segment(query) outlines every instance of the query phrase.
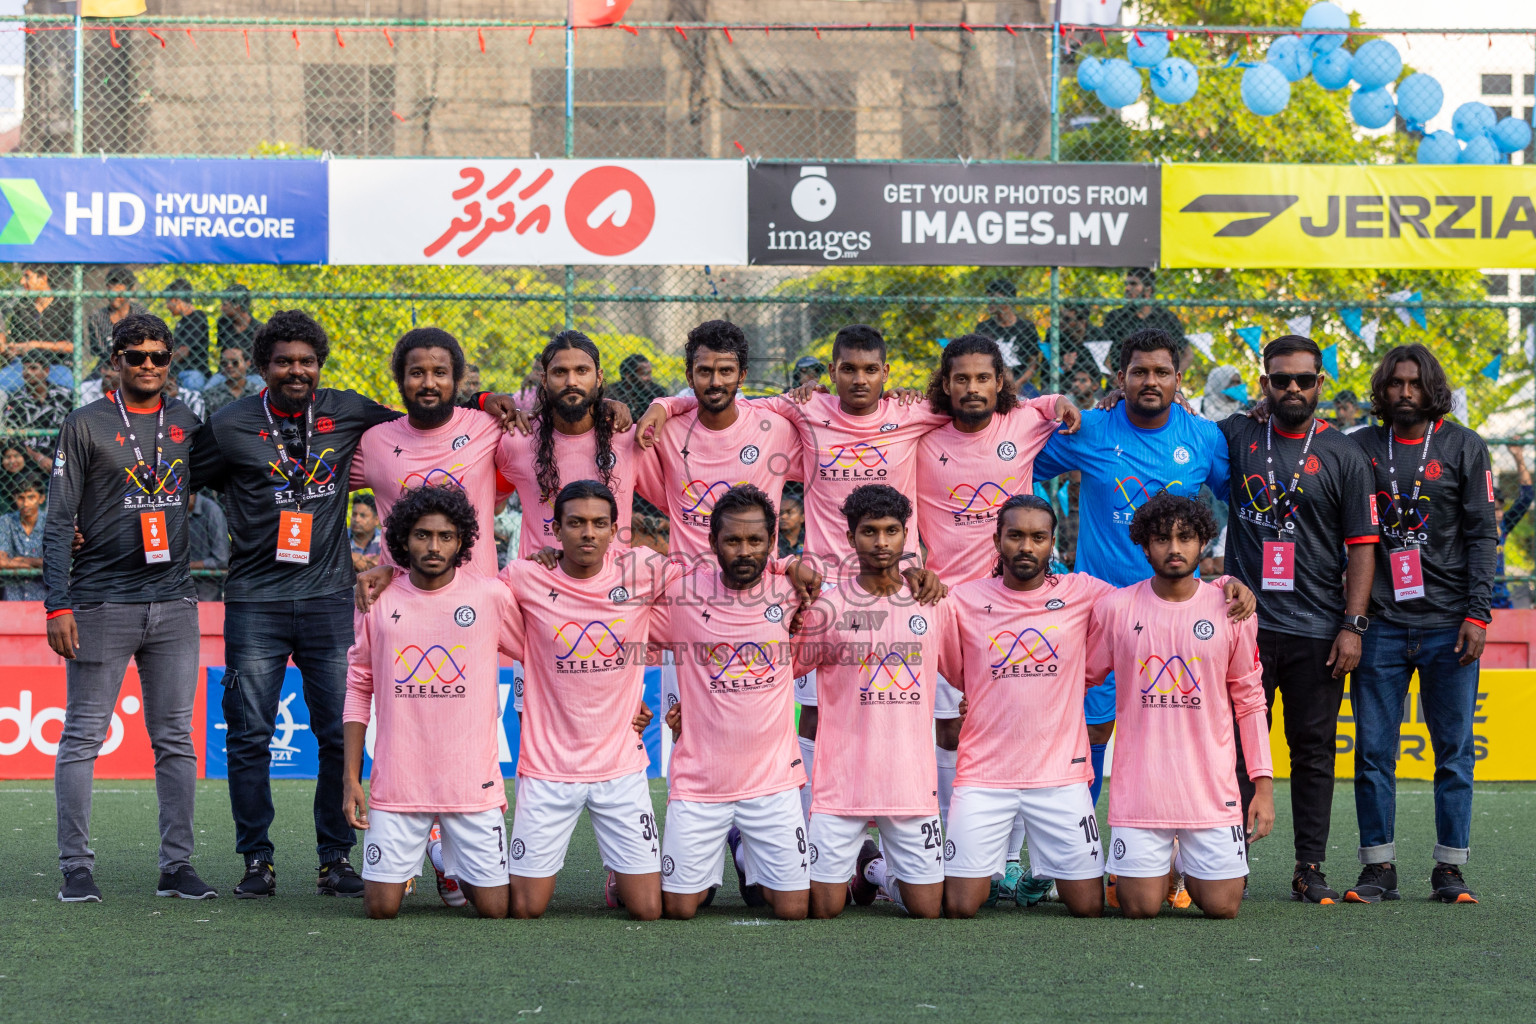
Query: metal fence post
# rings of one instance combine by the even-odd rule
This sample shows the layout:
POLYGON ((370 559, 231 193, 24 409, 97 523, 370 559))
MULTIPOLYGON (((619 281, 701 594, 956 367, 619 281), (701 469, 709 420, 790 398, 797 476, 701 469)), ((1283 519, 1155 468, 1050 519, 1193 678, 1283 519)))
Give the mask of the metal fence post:
MULTIPOLYGON (((80 403, 80 390, 84 374, 84 336, 85 304, 82 294, 84 282, 83 264, 75 263, 72 267, 71 287, 73 292, 69 300, 73 308, 72 351, 72 373, 76 408, 80 403)), ((77 6, 77 12, 74 23, 73 99, 72 152, 75 157, 83 156, 83 48, 83 21, 77 6)))
MULTIPOLYGON (((1060 6, 1057 2, 1049 41, 1051 85, 1050 98, 1051 142, 1050 159, 1053 164, 1060 162, 1060 70, 1059 66, 1061 26, 1060 15, 1060 6)), ((1047 336, 1051 341, 1050 349, 1051 377, 1057 392, 1065 393, 1066 389, 1061 380, 1061 345, 1059 316, 1060 308, 1060 266, 1051 266, 1050 271, 1050 300, 1049 311, 1050 319, 1047 336)))
MULTIPOLYGON (((574 101, 574 28, 572 24, 572 4, 568 3, 565 31, 565 67, 564 158, 573 159, 575 146, 574 101)), ((567 264, 564 268, 563 297, 564 329, 569 330, 573 328, 573 295, 575 284, 574 266, 567 264)))

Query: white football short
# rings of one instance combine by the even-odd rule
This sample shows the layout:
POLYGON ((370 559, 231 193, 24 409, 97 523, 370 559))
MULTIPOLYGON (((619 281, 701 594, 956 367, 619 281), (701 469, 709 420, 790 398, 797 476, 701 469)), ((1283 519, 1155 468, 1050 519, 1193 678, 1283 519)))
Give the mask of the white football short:
POLYGON ((1168 873, 1175 837, 1179 841, 1176 865, 1181 873, 1202 880, 1219 880, 1239 878, 1249 874, 1243 826, 1234 825, 1206 828, 1150 829, 1116 826, 1112 828, 1108 872, 1131 877, 1156 877, 1168 873))
POLYGON ((1005 870, 1009 840, 1017 815, 1022 815, 1026 830, 1031 872, 1038 877, 1069 880, 1099 878, 1104 872, 1103 847, 1087 782, 1055 787, 1028 789, 996 789, 966 786, 955 787, 951 802, 944 850, 946 875, 961 878, 991 877, 1005 870))
POLYGON ((641 771, 610 780, 590 783, 560 782, 522 777, 518 779, 508 874, 524 877, 549 877, 557 874, 564 865, 569 843, 582 809, 588 810, 604 866, 622 874, 645 874, 659 871, 659 834, 645 773, 641 771))
POLYGON ((814 670, 795 679, 795 701, 804 706, 817 706, 817 682, 816 673, 814 670))
POLYGON ((808 839, 798 788, 740 801, 711 803, 672 799, 667 808, 661 865, 663 891, 695 894, 722 884, 725 838, 733 823, 741 832, 746 884, 759 884, 776 891, 793 891, 809 889, 808 839))
POLYGON ((376 809, 369 810, 369 827, 364 838, 362 877, 366 882, 401 883, 421 875, 434 818, 441 822, 444 868, 448 876, 474 886, 493 887, 506 884, 508 877, 508 851, 505 816, 502 808, 492 808, 485 811, 457 813, 396 812, 376 809))
MULTIPOLYGON (((875 817, 889 878, 896 878, 911 884, 928 884, 942 882, 944 874, 942 856, 943 838, 939 816, 875 817)), ((867 836, 868 815, 845 816, 816 813, 810 819, 810 877, 812 881, 826 883, 846 882, 855 872, 860 849, 867 836)))
POLYGON ((955 719, 960 717, 959 704, 964 695, 942 677, 936 675, 937 683, 932 716, 936 719, 955 719))
POLYGON ((523 710, 523 700, 525 683, 524 678, 525 674, 521 662, 515 661, 511 665, 514 674, 513 689, 513 708, 516 713, 521 714, 523 710))

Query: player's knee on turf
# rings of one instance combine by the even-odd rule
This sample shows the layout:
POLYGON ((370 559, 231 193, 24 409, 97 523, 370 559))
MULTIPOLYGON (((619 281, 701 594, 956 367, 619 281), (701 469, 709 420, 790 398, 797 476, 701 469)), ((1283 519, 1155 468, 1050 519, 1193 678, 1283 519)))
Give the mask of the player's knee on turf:
POLYGON ((933 883, 915 884, 897 880, 903 902, 910 917, 924 919, 938 919, 942 914, 944 899, 944 883, 933 883))
POLYGON ((405 887, 404 883, 373 882, 364 880, 364 901, 366 914, 369 919, 387 920, 396 918, 403 902, 405 887))
POLYGON ((509 916, 515 919, 536 919, 542 916, 551 901, 554 889, 555 878, 532 878, 520 876, 510 876, 509 887, 509 916))
POLYGON ((944 911, 946 916, 958 919, 966 919, 973 918, 984 903, 990 891, 990 879, 985 878, 979 879, 948 877, 944 883, 944 911))
POLYGON ((677 893, 662 891, 663 916, 672 920, 690 920, 694 918, 707 893, 677 893))
POLYGON ((813 919, 828 920, 840 915, 847 902, 847 884, 827 883, 820 883, 813 881, 810 886, 809 915, 813 919))
POLYGON ((781 920, 805 920, 809 912, 809 890, 780 891, 763 888, 763 893, 773 910, 775 917, 781 920))
POLYGON ((1242 902, 1242 879, 1218 880, 1203 880, 1186 875, 1185 880, 1191 899, 1206 918, 1229 920, 1236 917, 1242 902))
POLYGON ((1145 877, 1132 877, 1121 874, 1116 885, 1118 902, 1123 916, 1132 919, 1147 919, 1157 917, 1161 910, 1167 893, 1167 876, 1145 877))
POLYGON ((510 887, 506 885, 491 887, 483 887, 461 882, 461 887, 479 917, 491 919, 503 919, 508 916, 510 908, 510 887))
POLYGON ((1098 918, 1102 916, 1105 904, 1105 900, 1102 879, 1095 878, 1084 880, 1064 880, 1058 879, 1056 883, 1060 900, 1074 917, 1098 918))
POLYGON ((636 875, 628 875, 616 872, 618 894, 631 919, 641 921, 653 921, 662 917, 663 903, 659 872, 636 875))

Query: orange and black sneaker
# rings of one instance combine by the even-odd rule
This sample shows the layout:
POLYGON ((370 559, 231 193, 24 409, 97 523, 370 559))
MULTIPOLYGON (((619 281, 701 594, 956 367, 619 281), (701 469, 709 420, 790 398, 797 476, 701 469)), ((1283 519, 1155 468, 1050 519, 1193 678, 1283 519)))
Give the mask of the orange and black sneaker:
POLYGON ((1345 901, 1355 903, 1375 903, 1383 900, 1394 901, 1400 899, 1397 874, 1393 863, 1377 863, 1364 866, 1356 883, 1345 892, 1345 901))
POLYGON ((1431 885, 1435 898, 1445 903, 1462 904, 1475 904, 1479 902, 1477 894, 1468 887, 1461 873, 1459 865, 1437 863, 1431 875, 1431 885))
POLYGON ((1113 874, 1108 874, 1107 877, 1105 893, 1106 905, 1111 908, 1119 909, 1119 904, 1117 890, 1117 876, 1113 874))
POLYGON ((1334 905, 1341 901, 1339 894, 1328 886, 1318 863, 1297 864, 1293 877, 1291 896, 1292 900, 1322 905, 1334 905))

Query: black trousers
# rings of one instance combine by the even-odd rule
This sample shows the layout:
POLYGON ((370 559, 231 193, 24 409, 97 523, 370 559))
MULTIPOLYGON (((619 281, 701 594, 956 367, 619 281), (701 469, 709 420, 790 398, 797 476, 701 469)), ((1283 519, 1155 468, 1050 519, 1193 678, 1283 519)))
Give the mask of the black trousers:
MULTIPOLYGON (((1344 688, 1345 678, 1334 678, 1327 662, 1334 640, 1303 637, 1260 629, 1257 636, 1267 707, 1272 711, 1277 690, 1285 699, 1284 731, 1290 750, 1291 797, 1296 861, 1303 863, 1320 863, 1326 860, 1334 789, 1337 721, 1344 688)), ((1245 820, 1254 792, 1239 742, 1236 767, 1245 820)))

